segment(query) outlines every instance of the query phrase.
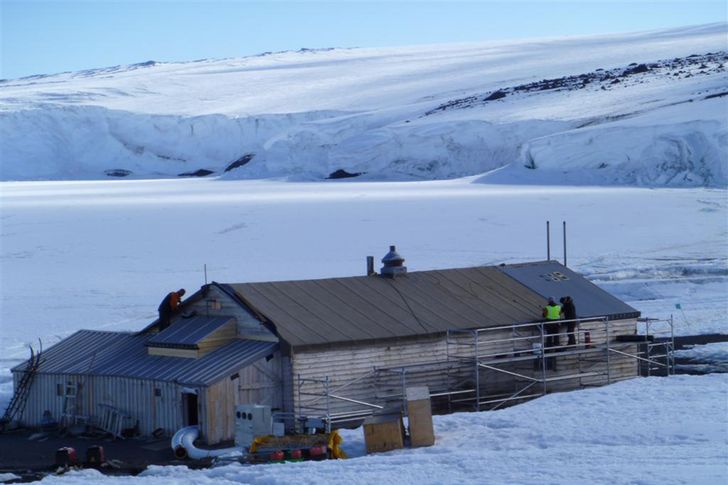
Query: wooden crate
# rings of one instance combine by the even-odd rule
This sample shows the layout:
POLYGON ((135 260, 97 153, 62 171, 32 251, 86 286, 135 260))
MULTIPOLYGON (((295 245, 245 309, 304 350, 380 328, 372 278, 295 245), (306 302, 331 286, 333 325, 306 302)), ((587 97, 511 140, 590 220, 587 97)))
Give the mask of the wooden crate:
POLYGON ((396 449, 400 449, 404 447, 404 428, 401 415, 398 413, 372 416, 365 421, 363 427, 367 453, 383 452, 396 449))
POLYGON ((408 419, 410 439, 410 445, 413 447, 432 446, 435 441, 429 388, 425 387, 412 387, 406 389, 408 419))

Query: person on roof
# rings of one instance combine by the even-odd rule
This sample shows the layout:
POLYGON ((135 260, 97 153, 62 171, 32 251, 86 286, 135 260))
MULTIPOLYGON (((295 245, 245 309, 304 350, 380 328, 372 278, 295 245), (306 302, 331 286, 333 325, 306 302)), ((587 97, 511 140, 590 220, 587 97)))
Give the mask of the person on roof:
POLYGON ((171 317, 181 308, 181 299, 185 292, 184 288, 171 292, 163 299, 158 308, 159 314, 159 330, 161 331, 167 328, 171 322, 171 317))
MULTIPOLYGON (((561 318, 561 306, 555 303, 554 297, 549 297, 547 305, 543 308, 542 315, 545 319, 547 323, 544 324, 545 336, 544 342, 545 352, 554 352, 559 345, 559 334, 560 326, 558 322, 561 318)), ((550 369, 555 370, 555 363, 553 358, 547 359, 547 368, 550 369)))
POLYGON ((562 306, 562 313, 566 321, 568 340, 567 346, 575 346, 576 344, 575 332, 577 323, 576 318, 577 318, 576 313, 575 305, 571 296, 565 296, 560 299, 562 306))

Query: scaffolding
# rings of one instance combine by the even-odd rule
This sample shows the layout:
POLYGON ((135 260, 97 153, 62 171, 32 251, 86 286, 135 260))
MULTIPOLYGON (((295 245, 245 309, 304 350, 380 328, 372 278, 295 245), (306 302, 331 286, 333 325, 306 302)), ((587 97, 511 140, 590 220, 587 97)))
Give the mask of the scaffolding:
POLYGON ((674 324, 673 318, 672 314, 668 319, 644 318, 637 319, 638 329, 637 334, 645 337, 642 352, 645 357, 641 362, 640 375, 648 377, 654 375, 664 376, 674 374, 675 370, 675 362, 674 353, 675 347, 674 324))
POLYGON ((442 359, 393 367, 376 367, 344 382, 334 382, 329 375, 319 379, 297 376, 295 418, 301 422, 312 418, 324 421, 327 432, 334 425, 363 419, 379 411, 397 406, 406 414, 405 397, 408 385, 428 385, 434 404, 442 411, 495 409, 557 391, 603 385, 640 375, 671 375, 674 371, 674 339, 672 319, 641 319, 628 321, 616 321, 603 316, 573 320, 559 320, 556 324, 568 331, 557 333, 548 321, 466 330, 449 330, 445 336, 446 357, 442 359))
POLYGON ((666 320, 652 319, 637 319, 637 332, 633 334, 616 334, 613 321, 605 316, 572 320, 559 320, 557 324, 574 328, 566 333, 549 333, 549 322, 537 322, 471 330, 452 330, 448 332, 448 359, 463 362, 463 368, 471 367, 470 374, 460 372, 449 394, 458 393, 459 397, 450 399, 450 405, 470 403, 474 410, 493 409, 520 401, 542 396, 552 390, 560 390, 558 383, 565 382, 560 388, 579 388, 608 384, 626 377, 618 370, 634 366, 635 372, 630 377, 638 375, 671 375, 674 371, 674 338, 672 317, 666 320), (490 371, 490 379, 484 379, 483 371, 490 371), (565 361, 564 369, 560 371, 556 365, 565 361), (567 343, 563 346, 559 339, 567 336, 567 343), (488 380, 497 382, 488 390, 488 380), (509 379, 496 379, 500 375, 509 379))

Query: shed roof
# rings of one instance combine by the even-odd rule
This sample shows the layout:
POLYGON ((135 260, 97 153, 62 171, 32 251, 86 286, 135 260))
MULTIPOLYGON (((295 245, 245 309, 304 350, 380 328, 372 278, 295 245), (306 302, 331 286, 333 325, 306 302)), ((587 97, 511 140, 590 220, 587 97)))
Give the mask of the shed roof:
POLYGON ((180 318, 175 320, 174 324, 157 334, 151 337, 146 343, 147 346, 177 347, 186 348, 196 348, 197 344, 226 324, 234 320, 234 317, 224 316, 211 317, 201 316, 195 316, 188 318, 180 318))
POLYGON ((274 324, 279 335, 293 346, 410 336, 443 332, 452 329, 468 329, 530 321, 539 318, 545 300, 493 266, 416 272, 393 279, 371 276, 276 282, 233 284, 229 285, 246 304, 274 324))
MULTIPOLYGON (((149 355, 145 345, 150 337, 133 333, 81 330, 43 352, 39 372, 49 374, 96 375, 124 377, 176 382, 186 385, 209 385, 223 377, 272 353, 277 349, 278 343, 238 339, 197 359, 149 355)), ((12 371, 20 371, 24 369, 25 363, 15 367, 12 371)))
POLYGON ((561 297, 569 295, 574 301, 578 317, 586 318, 587 317, 606 316, 612 319, 618 319, 635 318, 640 316, 640 312, 594 284, 582 276, 559 263, 555 261, 543 261, 539 262, 511 265, 500 267, 501 271, 544 298, 553 297, 557 302, 561 297))

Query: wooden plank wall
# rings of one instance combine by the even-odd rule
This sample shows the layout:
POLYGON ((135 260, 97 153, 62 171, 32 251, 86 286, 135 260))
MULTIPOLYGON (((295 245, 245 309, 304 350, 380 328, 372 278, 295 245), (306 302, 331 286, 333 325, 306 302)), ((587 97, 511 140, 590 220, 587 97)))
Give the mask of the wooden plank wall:
MULTIPOLYGON (((305 382, 299 385, 299 377, 322 380, 329 376, 329 388, 334 391, 339 387, 360 380, 335 393, 347 398, 385 406, 399 404, 402 393, 402 374, 394 372, 371 374, 374 368, 395 368, 415 364, 432 363, 426 366, 409 368, 406 372, 406 386, 427 385, 433 394, 450 390, 475 389, 475 339, 472 333, 460 333, 447 336, 442 335, 366 343, 351 343, 292 350, 295 411, 310 415, 325 414, 325 399, 305 394, 324 395, 324 385, 319 382, 305 382)), ((493 363, 495 367, 538 379, 543 378, 538 359, 507 363, 508 358, 534 355, 532 343, 540 341, 540 332, 534 328, 515 333, 511 330, 500 330, 479 333, 477 354, 482 360, 496 361, 501 358, 504 363, 493 363), (514 344, 512 337, 525 337, 514 344)), ((557 380, 546 384, 546 393, 607 384, 606 350, 590 354, 556 357, 556 370, 548 370, 546 375, 548 379, 586 373, 597 373, 601 375, 557 380)), ((481 369, 478 374, 482 400, 487 400, 489 396, 511 395, 532 381, 489 369, 481 369)), ((610 353, 610 381, 614 382, 638 376, 637 359, 610 353)), ((635 333, 635 320, 609 321, 610 343, 612 347, 628 353, 636 353, 637 345, 614 342, 616 335, 631 335, 635 333)), ((580 332, 589 331, 594 347, 606 344, 607 333, 603 321, 582 323, 580 332)), ((329 399, 329 409, 332 414, 370 409, 365 406, 335 399, 329 399)), ((567 343, 567 336, 563 333, 560 338, 562 346, 567 343)), ((543 386, 539 383, 532 392, 543 392, 543 386)))
MULTIPOLYGON (((334 389, 371 373, 375 368, 398 367, 421 363, 439 361, 441 365, 412 374, 412 380, 407 379, 407 385, 429 385, 431 389, 447 386, 447 373, 443 371, 442 366, 447 364, 447 350, 445 336, 440 335, 364 343, 348 343, 337 345, 320 346, 309 349, 292 349, 293 392, 294 404, 297 412, 299 406, 311 403, 317 397, 304 395, 299 398, 299 392, 320 395, 325 391, 322 383, 306 382, 299 386, 299 376, 308 379, 325 379, 328 375, 330 389, 334 389)), ((341 396, 385 405, 401 401, 402 384, 400 374, 389 373, 364 379, 341 391, 341 396)), ((330 412, 344 412, 352 410, 366 410, 368 407, 337 400, 330 400, 330 412)), ((319 399, 315 407, 321 408, 326 400, 319 399)), ((304 414, 315 415, 314 410, 303 410, 304 414)))
POLYGON ((246 403, 270 405, 274 411, 282 409, 283 405, 281 366, 281 357, 277 351, 272 360, 261 359, 253 364, 243 368, 212 385, 205 391, 203 399, 206 403, 203 407, 204 418, 202 422, 203 437, 208 444, 215 444, 221 441, 234 439, 234 410, 237 405, 246 403))
MULTIPOLYGON (((454 338, 440 335, 292 349, 290 359, 277 352, 271 361, 263 359, 237 372, 238 376, 232 380, 227 376, 206 390, 199 388, 200 418, 204 437, 211 443, 234 438, 233 410, 238 403, 269 403, 276 409, 293 412, 315 398, 303 396, 299 401, 299 391, 322 395, 324 385, 310 381, 299 387, 298 376, 310 379, 330 378, 330 388, 334 390, 372 372, 376 368, 396 368, 416 364, 430 363, 419 368, 408 368, 405 377, 407 386, 428 386, 432 392, 472 388, 475 381, 473 336, 461 334, 454 338), (455 354, 467 357, 470 351, 470 359, 456 359, 455 354)), ((63 411, 63 397, 57 395, 57 385, 80 384, 79 414, 99 417, 98 404, 105 403, 121 409, 138 420, 141 433, 146 436, 159 427, 170 435, 183 425, 182 388, 174 383, 115 377, 38 374, 35 379, 22 420, 28 426, 39 426, 44 411, 49 410, 58 421, 63 411)), ((345 397, 383 405, 400 404, 402 389, 402 374, 395 372, 373 374, 337 392, 345 397)), ((548 378, 583 372, 606 373, 606 359, 603 352, 589 355, 557 357, 556 370, 548 371, 548 378)), ((514 392, 529 382, 500 372, 482 369, 479 373, 482 397, 514 392)), ((513 343, 492 341, 512 337, 510 330, 480 335, 479 354, 502 354, 504 359, 517 353, 532 354, 531 342, 527 339, 515 349, 513 343)), ((611 382, 638 376, 637 359, 611 353, 611 382)), ((636 353, 637 345, 613 342, 615 336, 635 334, 635 320, 610 322, 610 340, 613 347, 629 353, 636 353)), ((546 386, 549 392, 606 384, 606 375, 554 381, 546 386)), ((606 343, 606 332, 601 322, 583 323, 581 330, 590 330, 593 346, 606 343)), ((506 364, 503 368, 534 377, 540 377, 540 371, 529 361, 506 364)), ((368 410, 364 406, 332 399, 330 408, 333 413, 368 410)), ((310 410, 304 414, 317 415, 310 410)))
POLYGON ((127 378, 98 376, 83 376, 60 374, 40 374, 35 377, 21 421, 28 426, 36 426, 40 425, 44 411, 49 410, 54 419, 60 422, 63 412, 65 396, 58 395, 58 385, 62 386, 63 393, 69 384, 77 387, 76 414, 88 417, 92 420, 100 418, 101 414, 99 404, 106 404, 119 409, 133 418, 139 425, 139 430, 142 435, 150 435, 155 429, 162 428, 167 435, 175 432, 182 424, 182 411, 181 388, 175 383, 127 378))
POLYGON ((250 313, 242 307, 229 296, 215 286, 210 286, 208 294, 204 299, 188 305, 186 311, 195 311, 202 316, 229 316, 234 317, 237 321, 237 330, 238 336, 255 340, 259 340, 276 341, 278 339, 267 329, 250 313))
POLYGON ((199 342, 198 342, 197 346, 199 350, 198 353, 198 358, 210 352, 219 348, 235 339, 237 335, 237 330, 235 322, 229 322, 218 329, 199 342))
MULTIPOLYGON (((638 375, 638 361, 634 358, 613 353, 609 355, 609 373, 607 377, 607 364, 606 349, 588 354, 565 355, 554 357, 554 369, 547 369, 545 375, 547 379, 559 378, 564 380, 556 380, 546 384, 546 393, 573 389, 587 386, 602 385, 638 375), (583 373, 596 373, 601 375, 566 379, 566 376, 583 373)), ((532 360, 513 363, 507 362, 509 357, 529 356, 535 353, 532 344, 541 342, 540 331, 535 327, 516 331, 503 330, 481 332, 478 337, 478 355, 493 367, 539 379, 544 375, 540 367, 541 362, 532 360), (519 340, 507 340, 516 336, 519 340), (497 363, 501 358, 504 363, 497 363)), ((481 386, 481 397, 516 392, 532 381, 515 377, 506 373, 481 368, 479 378, 481 386)), ((628 353, 636 354, 638 347, 634 344, 617 343, 614 338, 618 335, 631 335, 635 333, 636 320, 609 321, 610 347, 628 353)), ((584 332, 590 332, 592 346, 596 348, 605 345, 607 340, 607 330, 606 323, 602 321, 587 321, 580 324, 578 328, 579 335, 576 349, 584 349, 584 332)), ((451 344, 451 349, 455 348, 459 355, 475 347, 459 336, 455 345, 451 344)), ((561 325, 560 345, 567 345, 566 326, 561 325)), ((472 385, 474 378, 469 379, 465 373, 464 378, 467 383, 472 385)), ((538 384, 534 391, 543 391, 543 386, 538 384)), ((565 348, 564 351, 574 350, 565 348)))

